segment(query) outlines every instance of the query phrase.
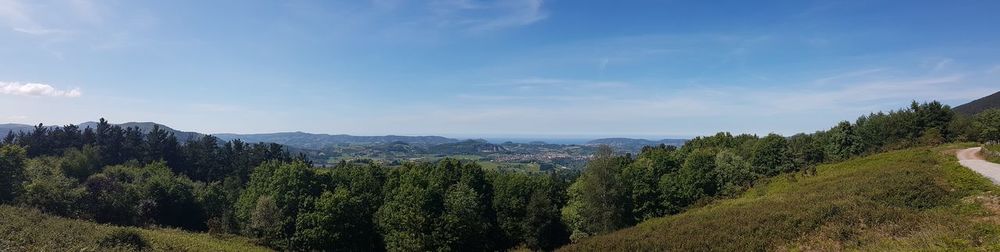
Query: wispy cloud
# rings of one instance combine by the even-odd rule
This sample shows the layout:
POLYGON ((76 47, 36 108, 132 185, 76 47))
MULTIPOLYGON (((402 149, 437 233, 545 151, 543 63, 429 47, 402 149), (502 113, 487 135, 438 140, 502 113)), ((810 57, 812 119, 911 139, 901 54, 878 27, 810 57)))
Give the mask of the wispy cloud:
POLYGON ((100 23, 104 20, 97 5, 89 0, 43 1, 0 0, 0 25, 6 26, 11 30, 22 33, 39 36, 70 33, 67 29, 54 28, 48 24, 52 23, 73 24, 87 23, 92 24, 100 23))
POLYGON ((614 81, 582 80, 572 79, 547 78, 533 77, 528 78, 518 79, 505 82, 492 84, 489 86, 501 86, 514 87, 522 89, 529 89, 547 87, 581 89, 614 88, 623 88, 631 86, 628 82, 614 81))
POLYGON ((28 31, 40 29, 28 13, 25 7, 17 0, 0 0, 0 25, 6 26, 6 28, 16 31, 21 30, 28 31))
POLYGON ((78 88, 70 89, 71 90, 58 89, 48 84, 34 83, 5 82, 0 82, 0 94, 26 96, 37 96, 60 97, 68 97, 72 98, 81 96, 82 92, 78 88))
POLYGON ((511 0, 489 1, 451 0, 430 1, 429 7, 439 23, 446 26, 458 26, 474 32, 481 32, 528 25, 538 22, 547 18, 549 14, 543 9, 544 0, 511 0))
POLYGON ((1000 73, 1000 65, 996 65, 986 71, 989 74, 995 74, 1000 73))
MULTIPOLYGON (((746 131, 750 133, 767 134, 752 130, 765 129, 785 134, 822 129, 832 123, 823 120, 851 120, 862 114, 899 108, 911 101, 949 101, 974 99, 989 91, 990 87, 975 84, 975 78, 959 74, 910 77, 899 75, 872 75, 883 71, 876 69, 846 72, 838 76, 868 76, 864 78, 843 78, 828 85, 789 85, 760 88, 731 85, 701 86, 664 89, 653 86, 634 86, 624 92, 532 93, 493 93, 463 94, 456 97, 467 106, 447 107, 427 107, 408 110, 407 115, 395 114, 377 123, 398 122, 420 122, 413 127, 432 129, 453 130, 472 128, 514 133, 534 133, 557 132, 579 134, 607 132, 629 132, 647 134, 667 133, 672 134, 706 134, 718 131, 746 131), (797 125, 782 125, 784 118, 810 117, 810 122, 797 125)), ((561 85, 565 80, 532 78, 519 81, 539 85, 561 85)), ((813 83, 813 80, 802 80, 803 84, 813 83)))
POLYGON ((820 85, 828 84, 832 82, 861 77, 872 75, 878 73, 884 72, 887 70, 883 68, 876 68, 872 69, 866 69, 844 73, 837 74, 832 76, 817 79, 813 82, 820 85))
POLYGON ((938 58, 934 59, 930 59, 924 62, 924 66, 929 68, 933 71, 939 71, 943 70, 947 68, 954 63, 954 60, 950 58, 938 58))

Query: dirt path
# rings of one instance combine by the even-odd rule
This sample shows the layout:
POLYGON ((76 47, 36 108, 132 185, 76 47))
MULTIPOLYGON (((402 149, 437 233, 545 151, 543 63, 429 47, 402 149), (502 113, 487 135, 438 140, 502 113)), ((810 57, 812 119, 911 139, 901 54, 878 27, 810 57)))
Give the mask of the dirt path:
POLYGON ((997 184, 1000 184, 1000 164, 992 163, 984 160, 979 154, 981 147, 976 147, 960 150, 957 153, 957 157, 962 165, 971 169, 985 176, 997 184))

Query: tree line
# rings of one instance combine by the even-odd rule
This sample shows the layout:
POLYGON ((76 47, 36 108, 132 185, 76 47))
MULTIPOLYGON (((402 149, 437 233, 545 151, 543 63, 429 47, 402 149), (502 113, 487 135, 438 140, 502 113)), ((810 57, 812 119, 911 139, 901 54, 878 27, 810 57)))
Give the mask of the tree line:
POLYGON ((111 125, 102 119, 96 129, 74 127, 36 127, 33 132, 10 134, 0 149, 0 202, 38 208, 48 213, 120 225, 177 227, 191 230, 249 236, 262 245, 284 250, 352 250, 381 251, 448 250, 471 251, 516 249, 547 250, 594 235, 610 232, 649 219, 668 215, 721 198, 738 195, 754 185, 783 174, 811 175, 816 165, 884 151, 956 141, 996 141, 1000 136, 1000 110, 989 110, 974 116, 957 115, 939 102, 913 103, 909 108, 862 116, 853 122, 842 122, 825 131, 789 136, 721 133, 692 139, 679 148, 664 145, 644 147, 639 154, 621 154, 604 145, 580 172, 566 170, 535 174, 483 170, 476 162, 448 159, 432 162, 408 162, 391 168, 368 162, 342 162, 331 168, 317 168, 273 144, 248 144, 240 141, 222 142, 210 136, 180 141, 158 127, 147 132, 111 125))
POLYGON ((678 213, 692 206, 704 204, 714 199, 736 195, 755 185, 781 174, 796 173, 804 175, 814 174, 816 165, 828 162, 836 162, 863 155, 918 146, 930 146, 952 141, 997 141, 1000 137, 1000 109, 988 110, 974 116, 965 116, 954 113, 948 106, 935 101, 927 103, 914 102, 907 108, 862 116, 853 122, 843 121, 828 130, 786 137, 775 134, 760 137, 748 134, 734 135, 724 132, 711 136, 694 138, 679 148, 668 146, 646 147, 637 155, 617 155, 605 148, 589 161, 586 170, 569 186, 567 206, 562 209, 563 219, 570 230, 573 241, 627 227, 648 219, 678 213))

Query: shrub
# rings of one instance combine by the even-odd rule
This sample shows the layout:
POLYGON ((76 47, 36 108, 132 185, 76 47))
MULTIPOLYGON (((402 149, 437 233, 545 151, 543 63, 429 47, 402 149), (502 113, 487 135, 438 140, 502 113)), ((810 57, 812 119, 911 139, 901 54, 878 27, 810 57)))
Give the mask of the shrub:
POLYGON ((110 249, 114 248, 127 249, 138 251, 144 250, 148 248, 149 244, 145 238, 138 232, 130 229, 116 229, 101 239, 97 244, 102 248, 110 249))

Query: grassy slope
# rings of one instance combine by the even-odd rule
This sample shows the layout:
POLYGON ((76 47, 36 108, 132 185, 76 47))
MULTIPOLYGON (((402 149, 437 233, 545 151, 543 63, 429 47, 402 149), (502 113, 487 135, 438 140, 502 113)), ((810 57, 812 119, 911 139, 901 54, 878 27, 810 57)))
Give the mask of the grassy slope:
MULTIPOLYGON (((0 206, 0 251, 108 251, 97 246, 98 241, 114 230, 122 228, 108 225, 103 225, 85 221, 69 219, 47 215, 34 210, 9 206, 0 206)), ((158 251, 270 251, 265 248, 256 246, 241 238, 218 238, 205 234, 193 233, 171 229, 152 229, 124 228, 139 231, 148 242, 151 250, 158 251)))
POLYGON ((777 178, 748 192, 740 198, 724 200, 680 214, 651 220, 632 227, 567 246, 562 250, 637 251, 686 251, 839 250, 952 250, 957 249, 1000 250, 1000 198, 989 191, 997 188, 978 174, 958 165, 952 153, 946 153, 939 149, 916 149, 886 153, 835 164, 821 166, 815 176, 789 176, 777 178))
MULTIPOLYGON (((983 152, 988 151, 991 153, 1000 153, 1000 144, 989 144, 983 146, 983 152)), ((988 153, 980 153, 985 159, 991 162, 998 163, 1000 163, 1000 156, 987 154, 988 153)))

